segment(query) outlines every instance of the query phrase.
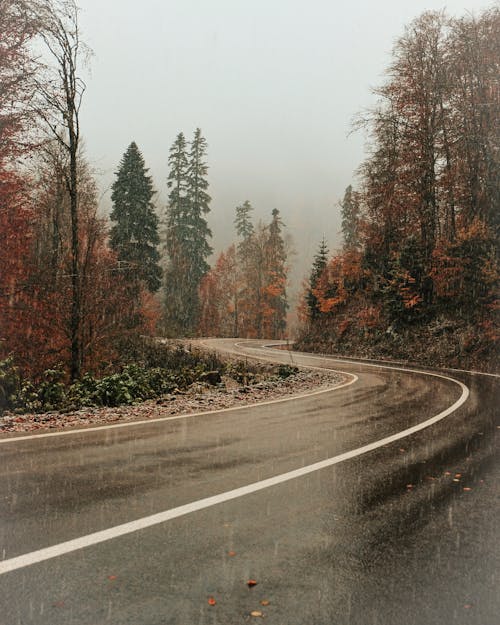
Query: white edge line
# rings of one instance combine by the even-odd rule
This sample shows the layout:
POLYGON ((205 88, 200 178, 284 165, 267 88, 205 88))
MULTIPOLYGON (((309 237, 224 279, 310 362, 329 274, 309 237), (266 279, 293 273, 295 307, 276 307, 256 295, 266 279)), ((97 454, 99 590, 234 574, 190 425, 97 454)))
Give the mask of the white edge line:
MULTIPOLYGON (((290 350, 285 350, 292 354, 302 355, 310 358, 321 359, 326 359, 349 364, 358 364, 368 366, 419 372, 414 368, 420 365, 409 362, 406 364, 400 361, 368 359, 370 362, 361 358, 347 358, 336 355, 323 354, 315 356, 310 356, 308 352, 302 352, 290 350), (387 366, 389 365, 399 365, 399 367, 387 366)), ((446 372, 450 371, 454 372, 465 373, 472 375, 485 376, 489 377, 500 378, 500 374, 479 371, 477 370, 469 370, 454 368, 443 368, 446 372)), ((287 342, 280 342, 263 345, 262 348, 270 348, 277 345, 291 345, 293 341, 287 342)), ((258 348, 247 346, 247 349, 259 350, 258 348)), ((241 342, 234 344, 236 345, 243 346, 241 342)), ((427 371, 423 373, 431 373, 427 371)))
POLYGON ((228 491, 139 519, 45 548, 0 562, 0 574, 6 573, 112 539, 122 536, 225 502, 301 477, 311 473, 359 456, 406 437, 424 429, 443 419, 461 406, 467 399, 469 395, 469 390, 462 382, 448 378, 460 386, 462 390, 460 398, 452 405, 437 415, 423 422, 392 435, 358 448, 295 470, 228 491))
MULTIPOLYGON (((380 369, 385 369, 419 374, 441 378, 461 385, 462 383, 455 379, 442 373, 417 369, 412 366, 397 366, 378 364, 372 362, 368 362, 345 359, 327 355, 321 356, 310 355, 308 352, 292 352, 288 349, 288 353, 304 357, 308 359, 321 360, 329 360, 337 363, 353 365, 358 365, 364 367, 370 367, 380 369)), ((241 343, 236 343, 240 347, 254 351, 261 351, 267 354, 274 353, 276 350, 271 349, 273 344, 265 345, 261 347, 254 347, 248 346, 244 347, 241 343)), ((485 373, 463 370, 463 372, 468 373, 491 376, 496 377, 500 377, 500 375, 485 373)), ((309 365, 299 365, 306 368, 329 370, 323 367, 309 367, 309 365)), ((279 342, 274 345, 279 345, 279 342)))
POLYGON ((0 444, 12 443, 57 436, 65 436, 73 434, 81 434, 109 429, 113 429, 136 426, 147 424, 191 418, 216 414, 246 409, 256 406, 260 406, 296 400, 337 390, 355 383, 359 378, 354 374, 318 367, 307 366, 306 369, 318 370, 324 372, 340 373, 351 378, 349 381, 318 390, 305 393, 291 395, 287 397, 271 400, 240 405, 214 410, 148 419, 103 425, 93 427, 69 429, 68 430, 24 435, 19 432, 19 435, 0 439, 0 444))

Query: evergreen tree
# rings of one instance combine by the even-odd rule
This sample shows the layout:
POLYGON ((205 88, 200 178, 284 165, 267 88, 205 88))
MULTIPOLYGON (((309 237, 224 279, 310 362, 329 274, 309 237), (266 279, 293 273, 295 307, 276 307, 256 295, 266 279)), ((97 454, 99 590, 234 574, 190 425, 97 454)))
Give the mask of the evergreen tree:
POLYGON ((344 242, 344 251, 356 249, 360 246, 359 227, 360 209, 358 196, 356 192, 354 192, 350 184, 346 189, 343 200, 340 204, 342 220, 341 225, 344 242))
POLYGON ((187 200, 188 204, 187 223, 189 233, 187 250, 191 263, 187 282, 189 302, 192 313, 190 325, 193 329, 197 325, 199 309, 199 302, 198 291, 201 280, 210 268, 206 260, 213 251, 208 241, 213 235, 204 216, 209 213, 211 198, 207 191, 208 187, 207 175, 208 167, 205 161, 207 143, 198 127, 195 132, 190 151, 187 172, 187 200))
POLYGON ((237 246, 236 263, 236 291, 235 306, 236 310, 235 317, 235 327, 237 336, 248 336, 249 318, 249 301, 255 300, 256 294, 251 282, 250 276, 253 275, 253 267, 255 260, 255 230, 249 214, 254 210, 250 203, 247 199, 244 203, 236 207, 236 214, 234 223, 237 235, 240 239, 237 246))
POLYGON ((167 249, 169 260, 166 276, 166 302, 165 307, 167 330, 172 334, 188 335, 193 333, 197 327, 200 309, 199 288, 202 279, 209 269, 207 259, 213 250, 207 241, 212 235, 204 216, 210 211, 209 206, 211 199, 208 193, 208 182, 206 178, 208 168, 204 159, 206 154, 206 140, 202 137, 200 129, 197 129, 188 154, 186 140, 180 132, 170 151, 168 185, 170 189, 167 222, 167 249))
POLYGON ((237 235, 243 239, 243 242, 249 238, 252 234, 254 230, 253 224, 250 219, 250 214, 253 210, 253 208, 247 199, 242 205, 236 207, 236 216, 234 222, 236 230, 237 235))
POLYGON ((170 150, 168 162, 170 170, 167 183, 170 190, 168 198, 166 244, 168 259, 168 265, 166 269, 165 292, 165 320, 167 332, 172 335, 183 334, 187 323, 186 313, 183 300, 183 290, 185 278, 189 267, 186 249, 187 231, 186 219, 187 207, 187 171, 188 165, 186 140, 183 133, 179 133, 170 150))
POLYGON ((309 282, 309 288, 306 294, 306 301, 309 312, 309 318, 313 320, 317 319, 320 314, 319 303, 317 298, 313 292, 317 285, 318 281, 327 265, 329 251, 324 236, 314 257, 309 282))
POLYGON ((132 142, 121 159, 115 181, 112 186, 112 196, 113 207, 110 217, 114 223, 110 233, 110 246, 116 251, 119 261, 124 262, 126 280, 138 287, 140 282, 144 283, 150 292, 155 292, 160 288, 162 271, 158 263, 160 256, 157 246, 159 245, 158 220, 152 201, 154 194, 152 179, 148 176, 143 157, 135 142, 132 142))
POLYGON ((265 334, 275 338, 281 338, 286 327, 286 314, 288 307, 286 292, 287 269, 286 264, 287 255, 282 234, 283 223, 280 217, 278 209, 272 209, 272 220, 268 228, 268 237, 265 251, 266 265, 266 282, 264 292, 265 305, 263 310, 265 321, 265 334))

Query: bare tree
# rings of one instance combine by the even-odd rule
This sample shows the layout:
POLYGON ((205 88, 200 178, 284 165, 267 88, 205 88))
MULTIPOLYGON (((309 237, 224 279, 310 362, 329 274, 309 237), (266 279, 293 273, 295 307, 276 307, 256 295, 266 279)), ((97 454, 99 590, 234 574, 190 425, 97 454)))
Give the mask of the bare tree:
POLYGON ((85 83, 79 75, 79 65, 81 60, 85 61, 89 54, 89 50, 81 40, 78 22, 78 8, 73 0, 61 0, 54 2, 48 1, 38 6, 37 10, 42 26, 40 34, 52 62, 52 66, 47 66, 46 71, 36 83, 39 100, 37 111, 45 123, 48 133, 54 137, 67 155, 68 165, 64 172, 64 179, 69 198, 71 233, 71 288, 72 296, 70 325, 71 351, 70 375, 72 379, 79 378, 83 359, 82 322, 82 303, 83 265, 80 253, 79 220, 79 203, 78 154, 81 141, 80 120, 80 110, 85 89, 85 83))

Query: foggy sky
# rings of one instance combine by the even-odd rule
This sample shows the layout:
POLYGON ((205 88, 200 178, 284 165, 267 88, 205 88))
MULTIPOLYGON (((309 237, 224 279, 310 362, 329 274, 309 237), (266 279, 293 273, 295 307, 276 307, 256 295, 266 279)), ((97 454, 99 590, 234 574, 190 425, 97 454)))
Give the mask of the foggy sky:
POLYGON ((306 270, 319 241, 324 234, 332 249, 339 244, 340 223, 338 203, 363 159, 364 135, 348 135, 354 115, 374 103, 371 88, 381 84, 393 43, 403 32, 404 26, 423 11, 447 9, 449 15, 462 15, 467 11, 477 13, 493 3, 477 0, 399 0, 362 0, 347 2, 320 0, 79 0, 82 37, 94 51, 81 117, 88 159, 98 169, 104 207, 109 207, 109 189, 120 158, 132 140, 138 144, 153 175, 160 212, 165 207, 168 150, 178 132, 183 131, 189 140, 198 125, 208 141, 209 178, 212 210, 208 217, 214 236, 212 243, 217 251, 232 241, 234 207, 248 198, 255 207, 257 217, 269 218, 272 208, 278 208, 293 237, 297 253, 295 275, 306 270))

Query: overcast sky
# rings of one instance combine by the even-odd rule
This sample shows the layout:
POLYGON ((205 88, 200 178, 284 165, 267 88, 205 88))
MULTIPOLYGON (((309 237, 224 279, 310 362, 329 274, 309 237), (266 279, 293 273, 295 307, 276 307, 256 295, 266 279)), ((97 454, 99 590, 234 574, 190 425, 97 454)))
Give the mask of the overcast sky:
MULTIPOLYGON (((103 191, 111 184, 121 156, 131 141, 135 139, 153 176, 160 208, 165 206, 168 149, 181 130, 189 139, 198 125, 207 139, 210 189, 213 200, 209 220, 217 250, 231 242, 234 207, 248 198, 256 208, 256 216, 268 218, 273 208, 278 208, 294 239, 298 264, 308 263, 324 233, 332 249, 339 243, 339 210, 337 205, 363 158, 364 137, 359 134, 348 136, 353 115, 374 103, 371 88, 381 84, 393 44, 410 21, 425 10, 446 10, 451 16, 480 11, 493 3, 479 0, 371 0, 79 0, 83 38, 94 51, 82 118, 88 158, 101 173, 100 184, 103 191)), ((109 191, 103 199, 109 206, 109 191)))

